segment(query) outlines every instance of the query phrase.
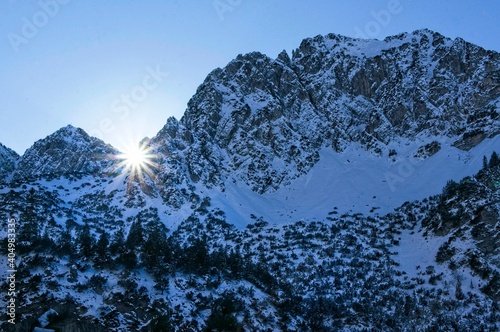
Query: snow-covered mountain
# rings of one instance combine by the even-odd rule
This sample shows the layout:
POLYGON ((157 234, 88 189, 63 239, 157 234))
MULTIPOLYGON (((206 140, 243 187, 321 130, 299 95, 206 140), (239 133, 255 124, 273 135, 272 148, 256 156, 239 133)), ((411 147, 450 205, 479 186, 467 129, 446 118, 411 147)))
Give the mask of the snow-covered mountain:
MULTIPOLYGON (((39 327, 96 331, 275 330, 302 331, 341 330, 499 330, 500 269, 499 226, 500 163, 495 152, 500 150, 500 55, 459 39, 452 40, 427 29, 376 40, 360 40, 332 34, 305 39, 290 55, 283 51, 275 60, 257 52, 239 56, 229 64, 210 73, 189 102, 181 120, 171 118, 155 137, 140 142, 149 154, 149 170, 136 173, 119 163, 118 150, 70 125, 36 143, 20 157, 0 144, 0 219, 16 218, 17 309, 15 326, 3 321, 3 330, 24 331, 39 327)), ((7 267, 8 250, 0 263, 7 267)), ((8 238, 6 229, 0 231, 0 238, 8 238)), ((10 301, 5 293, 1 301, 10 301)))
POLYGON ((17 166, 13 174, 14 180, 31 179, 39 177, 52 177, 71 173, 76 174, 80 173, 87 174, 103 174, 116 160, 113 158, 120 153, 111 146, 94 137, 89 136, 86 132, 79 128, 68 125, 45 138, 38 141, 19 158, 17 166))
MULTIPOLYGON (((172 118, 151 142, 151 146, 164 160, 165 171, 159 170, 157 183, 164 193, 163 198, 178 206, 190 197, 177 191, 181 182, 186 187, 193 183, 208 188, 220 188, 209 196, 221 196, 221 204, 238 209, 224 191, 235 187, 240 200, 256 200, 259 207, 274 199, 272 221, 278 222, 280 213, 299 203, 311 218, 310 207, 300 203, 308 193, 304 189, 314 177, 317 183, 310 189, 333 197, 326 208, 336 203, 345 211, 352 209, 363 212, 377 206, 387 211, 410 199, 421 198, 439 191, 449 178, 457 180, 480 169, 482 155, 489 155, 498 144, 500 83, 500 55, 458 39, 452 40, 430 30, 422 30, 390 37, 383 41, 354 39, 331 34, 304 40, 290 58, 284 51, 274 60, 259 53, 240 55, 223 69, 217 69, 210 73, 188 104, 184 117, 179 121, 172 118), (441 165, 440 177, 436 179, 434 170, 437 164, 441 165), (344 192, 350 188, 357 193, 346 198, 344 192), (241 198, 241 193, 249 191, 249 195, 241 198), (330 186, 338 186, 340 190, 331 190, 330 186), (258 198, 266 196, 265 203, 258 198)), ((249 213, 236 211, 238 219, 248 220, 249 213)), ((320 203, 312 195, 313 207, 320 203)))
POLYGON ((19 158, 19 155, 14 151, 8 148, 1 144, 0 145, 0 182, 1 182, 5 180, 9 180, 10 179, 6 179, 13 171, 15 167, 16 163, 19 158))

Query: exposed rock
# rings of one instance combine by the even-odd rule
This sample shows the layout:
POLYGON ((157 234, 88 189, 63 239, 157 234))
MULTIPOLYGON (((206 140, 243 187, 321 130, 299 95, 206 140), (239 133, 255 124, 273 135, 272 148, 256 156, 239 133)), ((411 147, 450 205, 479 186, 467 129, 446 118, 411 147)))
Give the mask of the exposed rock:
POLYGON ((14 170, 16 166, 19 156, 16 152, 8 148, 1 144, 0 145, 0 182, 2 182, 9 179, 10 176, 14 170))
MULTIPOLYGON (((384 41, 355 39, 332 34, 305 39, 290 57, 284 51, 274 60, 258 52, 240 55, 225 67, 211 72, 189 102, 185 115, 178 123, 171 119, 152 142, 155 151, 171 156, 177 161, 165 160, 167 172, 176 174, 177 181, 200 182, 208 186, 221 186, 225 180, 242 181, 258 193, 273 191, 305 173, 319 160, 318 151, 325 146, 340 152, 353 142, 358 142, 377 155, 389 154, 388 143, 401 137, 418 140, 431 136, 449 137, 449 143, 466 151, 486 138, 498 134, 500 127, 498 105, 500 101, 500 56, 497 52, 488 51, 459 39, 453 40, 426 29, 386 38, 384 41), (175 169, 175 164, 187 165, 184 170, 175 169)), ((430 156, 440 150, 438 145, 423 147, 422 155, 430 156)))
POLYGON ((453 146, 465 151, 469 150, 480 143, 486 138, 487 138, 487 134, 480 130, 479 131, 471 132, 467 132, 463 134, 461 138, 453 143, 453 146))
POLYGON ((106 144, 97 138, 91 137, 81 129, 68 125, 49 136, 36 142, 31 148, 29 148, 19 160, 18 165, 14 173, 14 180, 34 178, 41 176, 55 176, 72 173, 93 174, 103 174, 112 165, 116 162, 115 157, 120 153, 111 146, 106 144))

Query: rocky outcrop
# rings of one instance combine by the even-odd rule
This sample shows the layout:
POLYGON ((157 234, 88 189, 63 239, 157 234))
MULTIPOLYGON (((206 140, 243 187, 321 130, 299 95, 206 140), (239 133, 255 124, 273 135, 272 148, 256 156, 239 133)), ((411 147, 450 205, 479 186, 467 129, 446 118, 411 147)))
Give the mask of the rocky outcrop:
MULTIPOLYGON (((414 154, 424 158, 438 152, 444 143, 468 151, 486 138, 496 136, 500 131, 500 55, 459 39, 452 40, 429 30, 419 30, 379 40, 362 40, 332 34, 305 39, 290 56, 284 51, 274 59, 257 52, 238 56, 225 67, 216 69, 209 74, 189 102, 184 116, 179 121, 171 117, 162 130, 146 144, 155 155, 156 170, 148 175, 148 188, 159 193, 170 206, 178 207, 194 197, 194 188, 199 184, 207 188, 225 186, 228 182, 243 184, 259 194, 274 191, 308 172, 320 159, 320 149, 327 148, 340 153, 353 143, 359 144, 375 155, 396 155, 398 151, 388 145, 403 139, 416 141, 423 148, 414 154)), ((13 179, 34 177, 46 174, 63 174, 68 172, 101 173, 110 166, 117 151, 78 129, 69 126, 38 142, 21 157, 13 179)))
POLYGON ((49 136, 34 143, 19 160, 18 165, 14 173, 14 180, 35 178, 41 176, 56 176, 66 174, 75 174, 79 173, 90 174, 102 174, 112 165, 117 162, 114 157, 120 153, 111 146, 94 137, 91 137, 81 129, 68 125, 49 136))
MULTIPOLYGON (((318 152, 323 146, 340 152, 353 142, 358 142, 376 154, 389 154, 388 143, 403 138, 422 141, 422 146, 430 143, 433 137, 448 137, 449 143, 467 151, 486 138, 496 136, 500 130, 498 105, 500 101, 500 55, 459 39, 453 40, 426 29, 390 37, 382 41, 354 39, 333 34, 305 39, 290 57, 283 51, 275 60, 257 52, 239 56, 225 67, 210 73, 189 102, 185 116, 178 122, 172 118, 152 142, 156 150, 173 159, 167 161, 170 177, 175 164, 185 165, 183 175, 177 174, 176 179, 183 178, 209 186, 222 186, 225 181, 242 182, 258 193, 272 191, 305 173, 319 160, 318 152)), ((432 149, 427 155, 437 152, 432 149)))
POLYGON ((0 145, 0 182, 8 180, 15 168, 17 160, 19 159, 19 155, 14 151, 1 144, 0 145))

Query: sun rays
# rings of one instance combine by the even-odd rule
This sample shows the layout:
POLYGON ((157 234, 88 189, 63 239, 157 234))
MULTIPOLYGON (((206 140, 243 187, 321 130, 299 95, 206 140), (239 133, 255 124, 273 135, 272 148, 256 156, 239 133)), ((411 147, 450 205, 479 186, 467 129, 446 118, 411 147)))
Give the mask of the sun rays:
POLYGON ((142 143, 137 145, 131 145, 124 149, 123 153, 117 156, 120 161, 118 165, 120 168, 124 168, 125 171, 130 174, 130 180, 137 180, 141 182, 144 180, 144 173, 151 177, 153 176, 153 170, 159 167, 155 161, 156 155, 152 153, 151 148, 146 146, 146 144, 142 143))

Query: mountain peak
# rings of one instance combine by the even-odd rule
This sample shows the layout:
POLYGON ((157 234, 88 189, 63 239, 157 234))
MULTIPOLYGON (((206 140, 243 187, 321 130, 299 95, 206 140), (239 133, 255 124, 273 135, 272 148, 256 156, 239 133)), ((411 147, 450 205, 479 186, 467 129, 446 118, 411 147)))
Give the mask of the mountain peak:
POLYGON ((68 125, 58 130, 45 138, 35 142, 33 146, 28 149, 20 159, 14 174, 14 179, 25 178, 31 178, 48 175, 57 175, 73 173, 90 173, 101 172, 113 163, 113 156, 117 155, 119 152, 111 146, 96 138, 90 136, 82 129, 68 125))
POLYGON ((78 127, 74 127, 73 125, 69 124, 59 129, 53 133, 48 136, 47 138, 52 137, 52 138, 57 137, 62 138, 68 141, 68 142, 73 141, 87 141, 92 140, 91 136, 87 134, 84 130, 78 127))
POLYGON ((72 135, 75 133, 79 133, 81 134, 82 132, 86 134, 84 130, 80 128, 74 126, 70 124, 67 125, 61 128, 54 132, 54 134, 58 133, 63 134, 72 135))
POLYGON ((439 36, 444 37, 444 36, 437 32, 433 30, 426 28, 420 28, 422 29, 417 29, 408 34, 410 35, 429 36, 439 36))

